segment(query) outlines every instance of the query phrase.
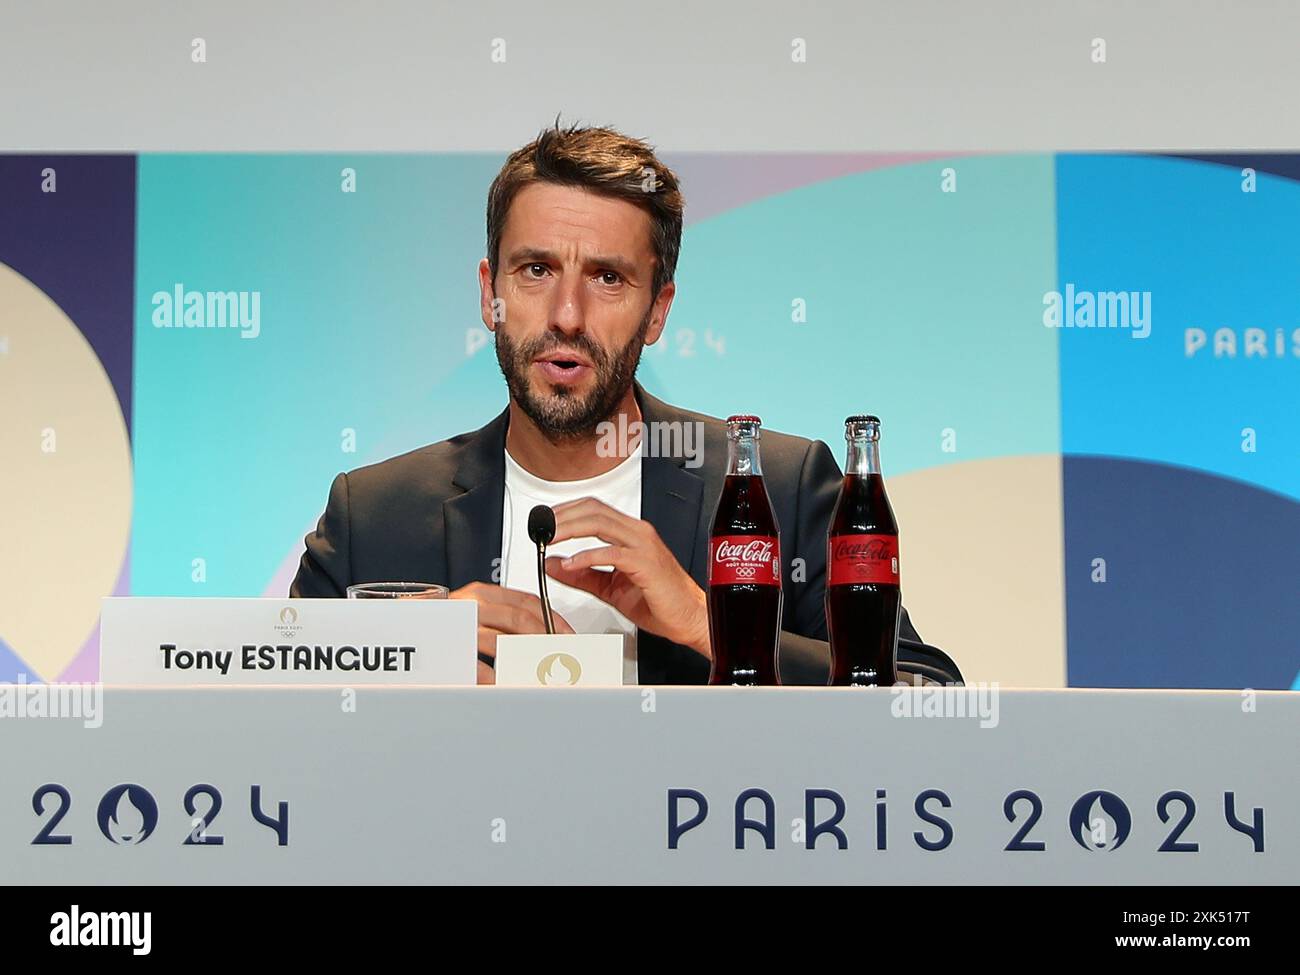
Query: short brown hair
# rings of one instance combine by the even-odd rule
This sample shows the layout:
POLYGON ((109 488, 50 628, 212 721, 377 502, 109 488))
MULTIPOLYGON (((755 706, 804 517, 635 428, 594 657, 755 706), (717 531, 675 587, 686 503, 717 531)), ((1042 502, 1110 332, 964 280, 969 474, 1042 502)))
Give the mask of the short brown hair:
POLYGON ((487 204, 487 253, 491 275, 494 280, 498 269, 500 243, 510 205, 521 188, 536 181, 579 187, 632 202, 647 212, 652 219, 651 242, 656 260, 651 300, 673 279, 680 248, 684 203, 675 174, 657 159, 651 146, 609 128, 572 126, 562 130, 558 118, 555 125, 542 131, 536 139, 510 155, 489 189, 487 204))

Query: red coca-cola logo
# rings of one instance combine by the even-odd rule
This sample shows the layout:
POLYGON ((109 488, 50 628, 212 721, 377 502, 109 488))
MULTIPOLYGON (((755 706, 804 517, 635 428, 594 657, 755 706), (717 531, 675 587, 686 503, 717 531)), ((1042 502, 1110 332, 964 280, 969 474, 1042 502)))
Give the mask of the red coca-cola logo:
POLYGON ((865 583, 889 585, 899 585, 898 539, 896 535, 862 534, 836 535, 828 539, 828 585, 859 584, 865 583))
POLYGON ((746 542, 729 543, 724 539, 720 539, 713 555, 716 562, 769 563, 776 540, 759 538, 746 542))
POLYGON ((844 559, 881 560, 893 558, 897 553, 896 542, 892 545, 888 536, 858 536, 854 537, 840 537, 836 542, 833 555, 833 559, 844 559), (866 538, 866 541, 851 540, 856 538, 866 538))
POLYGON ((725 585, 747 583, 770 585, 780 585, 780 563, 778 538, 771 536, 740 535, 736 536, 717 536, 710 540, 711 553, 709 562, 708 579, 709 585, 725 585))

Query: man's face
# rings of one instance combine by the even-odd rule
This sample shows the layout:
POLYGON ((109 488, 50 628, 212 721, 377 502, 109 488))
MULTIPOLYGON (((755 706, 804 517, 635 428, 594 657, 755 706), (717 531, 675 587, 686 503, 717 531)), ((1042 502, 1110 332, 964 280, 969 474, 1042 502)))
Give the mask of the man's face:
POLYGON ((512 202, 501 239, 497 275, 493 281, 486 258, 479 265, 484 323, 495 332, 497 356, 511 396, 529 418, 553 441, 594 437, 597 424, 612 416, 630 387, 643 346, 659 340, 675 288, 667 284, 652 303, 650 296, 655 266, 649 214, 632 203, 574 187, 537 182, 522 189, 512 202), (493 321, 493 298, 498 299, 499 319, 493 321))

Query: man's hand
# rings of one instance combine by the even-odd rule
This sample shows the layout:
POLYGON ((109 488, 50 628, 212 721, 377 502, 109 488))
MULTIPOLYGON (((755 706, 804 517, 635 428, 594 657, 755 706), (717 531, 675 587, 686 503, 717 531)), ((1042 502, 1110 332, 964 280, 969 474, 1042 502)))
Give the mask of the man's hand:
POLYGON ((546 574, 562 583, 588 592, 617 610, 640 628, 693 649, 705 657, 711 657, 706 597, 649 523, 629 517, 595 498, 585 498, 555 506, 556 526, 555 542, 576 538, 595 537, 609 544, 584 551, 567 558, 547 557, 546 574), (613 572, 591 568, 597 566, 613 566, 613 572))
MULTIPOLYGON (((474 600, 478 605, 477 649, 480 656, 477 671, 478 684, 495 684, 495 671, 481 658, 486 657, 495 662, 497 637, 502 634, 544 634, 546 631, 539 597, 528 593, 476 581, 449 593, 449 598, 474 600)), ((570 624, 558 613, 553 610, 552 615, 556 632, 570 634, 575 632, 570 624)))

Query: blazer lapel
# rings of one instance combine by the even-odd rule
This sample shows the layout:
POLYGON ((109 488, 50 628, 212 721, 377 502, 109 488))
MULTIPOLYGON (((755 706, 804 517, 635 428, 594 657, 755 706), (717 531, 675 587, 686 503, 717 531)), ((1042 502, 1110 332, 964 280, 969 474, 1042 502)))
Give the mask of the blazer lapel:
POLYGON ((509 412, 508 406, 499 416, 477 432, 466 445, 452 482, 464 491, 444 501, 445 551, 449 588, 456 589, 474 581, 492 583, 496 560, 500 558, 505 471, 504 452, 509 412))
MULTIPOLYGON (((685 468, 686 457, 650 457, 647 452, 642 458, 642 518, 654 526, 661 538, 687 572, 692 574, 705 483, 702 477, 685 468)), ((683 424, 691 422, 685 415, 647 393, 637 382, 634 387, 644 424, 677 422, 683 424)))

